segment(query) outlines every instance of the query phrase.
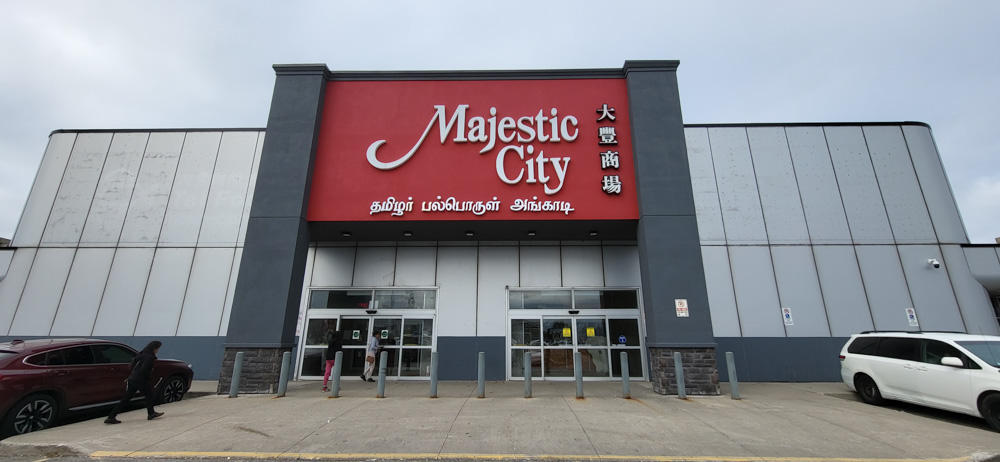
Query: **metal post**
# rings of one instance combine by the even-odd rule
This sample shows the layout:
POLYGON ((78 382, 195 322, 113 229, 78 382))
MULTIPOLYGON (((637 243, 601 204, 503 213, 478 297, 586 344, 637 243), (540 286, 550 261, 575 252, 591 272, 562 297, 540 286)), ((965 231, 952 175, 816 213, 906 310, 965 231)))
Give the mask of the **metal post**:
POLYGON ((736 367, 733 352, 726 352, 726 357, 729 381, 730 382, 731 394, 732 399, 740 400, 736 367))
POLYGON ((279 382, 278 386, 277 397, 284 397, 286 393, 287 389, 287 385, 289 372, 290 360, 291 352, 284 352, 283 354, 280 372, 279 377, 279 382))
POLYGON ((238 394, 239 384, 243 360, 244 356, 244 352, 237 352, 234 364, 233 374, 232 379, 229 396, 231 398, 236 397, 238 394))
POLYGON ((532 398, 532 378, 531 357, 531 353, 527 351, 523 354, 524 362, 523 368, 524 372, 523 374, 525 383, 525 398, 532 398))
POLYGON ((686 399, 686 392, 684 382, 684 377, 680 352, 674 352, 675 371, 677 383, 678 391, 678 399, 686 399))
POLYGON ((630 392, 630 381, 629 372, 628 357, 626 352, 622 351, 620 354, 620 366, 622 379, 623 399, 631 399, 630 392))
POLYGON ((485 352, 479 352, 478 359, 478 377, 477 398, 485 398, 485 352))
POLYGON ((582 374, 582 356, 580 352, 574 352, 574 372, 576 383, 576 398, 579 399, 585 398, 584 397, 582 374))
POLYGON ((379 375, 377 387, 377 398, 384 398, 385 384, 385 380, 387 371, 388 351, 382 351, 379 358, 379 375))
POLYGON ((438 351, 431 352, 430 377, 430 398, 437 398, 438 378, 438 351))
POLYGON ((337 351, 335 355, 335 362, 332 373, 333 374, 332 381, 333 379, 332 386, 329 397, 332 398, 338 398, 339 396, 342 369, 343 353, 342 351, 337 351))

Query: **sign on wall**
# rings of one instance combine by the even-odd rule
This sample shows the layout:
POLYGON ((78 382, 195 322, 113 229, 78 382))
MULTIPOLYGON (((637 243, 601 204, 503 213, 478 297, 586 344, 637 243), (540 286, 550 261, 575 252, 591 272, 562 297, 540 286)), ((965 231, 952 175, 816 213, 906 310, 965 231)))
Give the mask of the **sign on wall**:
POLYGON ((309 221, 481 220, 581 220, 638 218, 625 79, 569 79, 565 80, 450 81, 336 81, 328 82, 314 169, 308 216, 309 221))

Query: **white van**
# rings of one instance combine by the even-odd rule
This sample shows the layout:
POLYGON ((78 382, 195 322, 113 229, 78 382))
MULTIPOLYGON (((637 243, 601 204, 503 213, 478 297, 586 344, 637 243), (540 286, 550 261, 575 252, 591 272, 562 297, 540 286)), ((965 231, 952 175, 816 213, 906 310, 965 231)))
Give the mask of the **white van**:
POLYGON ((842 379, 849 388, 859 394, 866 403, 880 406, 887 398, 985 418, 993 430, 1000 431, 1000 337, 941 332, 869 332, 853 335, 840 352, 842 379))

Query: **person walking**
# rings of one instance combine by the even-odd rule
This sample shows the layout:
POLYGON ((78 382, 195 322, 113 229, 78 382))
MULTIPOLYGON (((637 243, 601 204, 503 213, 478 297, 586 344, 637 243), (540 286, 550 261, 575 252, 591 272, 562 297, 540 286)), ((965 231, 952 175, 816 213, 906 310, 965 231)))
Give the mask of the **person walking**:
POLYGON ((341 332, 335 329, 335 320, 328 325, 329 329, 327 330, 326 337, 327 345, 324 377, 322 391, 326 392, 329 391, 327 386, 330 375, 336 359, 336 353, 342 350, 342 343, 341 332))
POLYGON ((130 364, 131 373, 126 381, 126 389, 125 394, 119 403, 114 407, 104 423, 109 424, 117 424, 121 423, 116 417, 136 393, 141 391, 145 400, 148 420, 152 420, 165 414, 154 411, 154 400, 152 388, 150 381, 151 372, 156 360, 156 355, 163 343, 157 341, 151 341, 135 357, 130 364))
POLYGON ((374 382, 372 375, 375 369, 376 359, 376 354, 379 346, 378 331, 373 331, 367 345, 365 360, 366 362, 364 371, 360 376, 362 380, 366 380, 369 382, 374 382))

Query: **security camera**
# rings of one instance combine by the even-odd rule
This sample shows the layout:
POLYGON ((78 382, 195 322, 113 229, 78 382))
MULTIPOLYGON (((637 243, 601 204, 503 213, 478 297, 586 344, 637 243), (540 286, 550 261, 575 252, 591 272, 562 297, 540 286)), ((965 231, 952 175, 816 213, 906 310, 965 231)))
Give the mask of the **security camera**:
POLYGON ((931 258, 933 259, 928 259, 928 264, 933 266, 935 268, 940 268, 940 262, 936 259, 931 258))

